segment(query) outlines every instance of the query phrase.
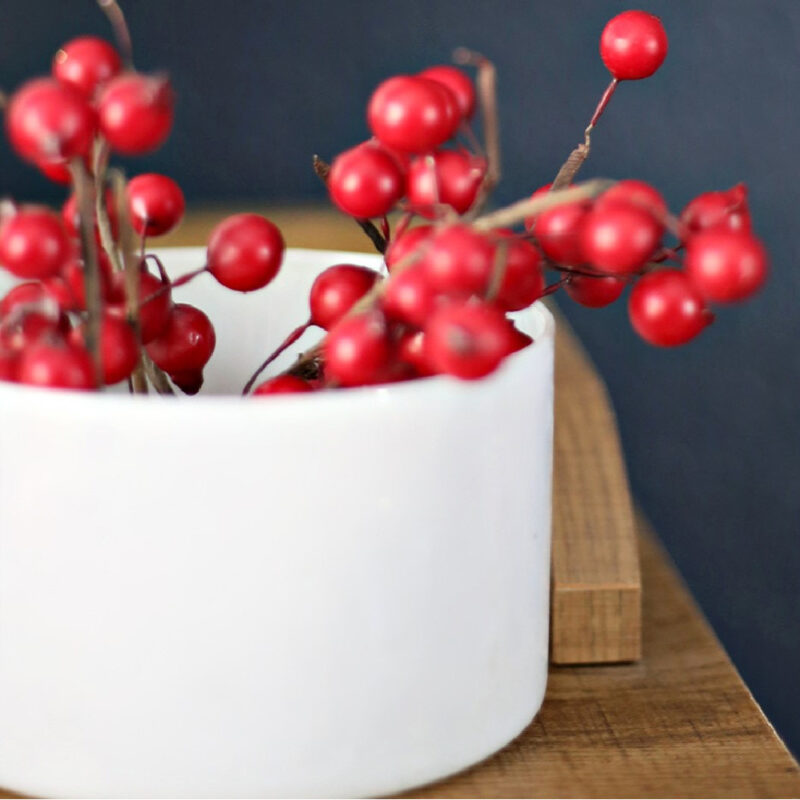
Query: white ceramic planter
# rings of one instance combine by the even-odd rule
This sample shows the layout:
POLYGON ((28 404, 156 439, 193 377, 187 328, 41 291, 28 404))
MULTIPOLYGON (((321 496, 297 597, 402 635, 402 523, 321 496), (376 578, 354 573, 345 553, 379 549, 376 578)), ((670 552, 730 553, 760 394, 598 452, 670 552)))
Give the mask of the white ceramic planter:
MULTIPOLYGON (((214 394, 237 391, 262 355, 305 316, 307 290, 317 272, 335 262, 377 264, 366 255, 294 250, 273 285, 248 297, 229 292, 205 275, 175 294, 206 309, 218 329, 218 348, 208 368, 204 396, 192 399, 92 395, 0 386, 0 785, 25 794, 67 796, 358 796, 393 792, 448 775, 489 755, 521 732, 541 706, 547 675, 553 379, 553 319, 539 305, 521 315, 520 325, 537 339, 487 380, 469 384, 445 378, 317 395, 248 399, 214 394)), ((173 276, 202 264, 202 250, 163 252, 173 276)))

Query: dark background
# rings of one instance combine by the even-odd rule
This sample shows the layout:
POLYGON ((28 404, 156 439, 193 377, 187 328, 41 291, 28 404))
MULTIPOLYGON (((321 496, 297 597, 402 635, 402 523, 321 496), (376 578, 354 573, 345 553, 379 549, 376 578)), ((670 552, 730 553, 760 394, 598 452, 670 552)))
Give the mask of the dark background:
MULTIPOLYGON (((696 193, 745 181, 750 188, 754 224, 772 252, 773 274, 767 289, 750 305, 724 310, 698 341, 677 352, 645 347, 628 328, 624 303, 601 312, 565 307, 607 381, 617 408, 633 489, 754 694, 795 753, 800 751, 800 637, 798 631, 800 560, 800 359, 798 355, 800 266, 796 223, 800 206, 800 3, 796 0, 706 0, 702 3, 648 0, 643 7, 661 16, 670 38, 670 55, 655 78, 622 86, 594 138, 594 151, 582 176, 637 177, 655 183, 678 210, 696 193)), ((162 151, 137 163, 137 169, 163 171, 180 181, 190 202, 251 199, 272 202, 323 200, 321 188, 308 166, 311 153, 330 156, 366 137, 363 106, 372 88, 386 76, 447 61, 453 47, 464 44, 487 53, 498 65, 506 176, 496 201, 514 200, 549 180, 578 139, 608 78, 597 52, 598 37, 607 18, 630 6, 615 0, 491 2, 483 0, 321 1, 127 0, 138 67, 169 69, 180 98, 174 136, 162 151)), ((3 0, 0 30, 0 82, 8 91, 28 76, 46 71, 52 54, 68 38, 86 31, 108 35, 105 19, 90 0, 3 0)), ((57 201, 62 195, 32 170, 14 161, 5 144, 0 145, 0 193, 57 201)))

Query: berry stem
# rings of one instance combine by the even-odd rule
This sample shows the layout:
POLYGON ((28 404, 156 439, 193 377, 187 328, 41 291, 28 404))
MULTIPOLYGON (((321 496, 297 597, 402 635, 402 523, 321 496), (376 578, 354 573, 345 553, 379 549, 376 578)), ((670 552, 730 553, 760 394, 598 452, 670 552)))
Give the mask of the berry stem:
MULTIPOLYGON (((374 224, 369 220, 359 219, 354 217, 354 219, 370 239, 378 252, 384 254, 387 247, 387 241, 374 224)), ((322 182, 327 185, 328 177, 330 170, 330 165, 315 154, 312 159, 313 169, 322 182)))
POLYGON ((123 267, 114 240, 106 203, 105 193, 107 168, 110 152, 108 145, 104 140, 98 139, 95 150, 94 159, 95 191, 95 212, 100 236, 101 244, 115 271, 121 271, 123 267))
POLYGON ((129 29, 123 11, 116 0, 97 0, 99 6, 106 15, 111 25, 122 60, 127 70, 134 70, 132 48, 132 42, 129 29))
POLYGON ((585 137, 589 137, 591 132, 596 125, 609 103, 619 83, 618 78, 613 78, 603 94, 595 110, 585 131, 585 137))
POLYGON ((301 337, 312 323, 310 318, 308 321, 294 329, 284 340, 275 351, 273 351, 261 365, 257 369, 246 383, 242 391, 243 396, 248 394, 260 375, 276 358, 301 337))
POLYGON ((549 296, 553 294, 565 286, 570 282, 570 276, 568 275, 563 277, 555 283, 550 285, 546 287, 542 293, 541 297, 545 297, 549 296))
POLYGON ((505 276, 508 259, 508 253, 510 242, 506 239, 502 239, 497 243, 491 277, 486 295, 486 299, 491 301, 495 298, 499 292, 505 276))
POLYGON ((85 339, 87 348, 92 358, 95 374, 95 383, 98 388, 102 385, 102 365, 100 351, 100 331, 102 308, 102 299, 100 282, 98 257, 94 235, 94 210, 92 181, 81 158, 77 157, 68 162, 78 206, 81 247, 83 255, 85 273, 84 277, 87 313, 87 325, 85 339))

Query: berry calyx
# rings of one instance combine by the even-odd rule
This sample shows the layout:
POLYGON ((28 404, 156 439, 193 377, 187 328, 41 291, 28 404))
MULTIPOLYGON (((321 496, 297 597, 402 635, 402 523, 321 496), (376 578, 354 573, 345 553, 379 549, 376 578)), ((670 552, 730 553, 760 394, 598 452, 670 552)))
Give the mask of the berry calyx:
POLYGON ((583 255, 580 238, 581 229, 590 207, 587 203, 572 202, 554 206, 536 215, 533 219, 532 232, 546 256, 557 263, 574 266, 583 263, 583 255))
POLYGON ((298 377, 291 375, 281 375, 269 379, 258 385, 252 392, 252 396, 264 396, 280 394, 292 394, 313 392, 313 388, 308 382, 298 377))
MULTIPOLYGON (((143 268, 139 274, 139 311, 140 333, 142 343, 147 344, 160 335, 167 327, 173 307, 170 287, 143 268)), ((113 272, 108 289, 106 309, 109 314, 120 319, 125 319, 127 315, 126 280, 124 272, 113 272)))
POLYGON ((397 76, 388 79, 377 87, 370 99, 367 111, 367 120, 371 131, 381 143, 401 151, 416 153, 424 153, 434 149, 452 136, 459 122, 458 116, 454 117, 451 103, 458 107, 457 100, 443 84, 426 78, 410 76, 397 76))
POLYGON ((380 147, 370 143, 365 143, 342 153, 334 159, 328 178, 328 188, 332 200, 343 212, 360 219, 365 219, 386 215, 402 197, 405 191, 405 177, 396 159, 380 147))
POLYGON ((169 135, 173 121, 173 93, 168 80, 162 76, 150 76, 137 73, 124 73, 112 79, 101 92, 98 102, 99 128, 114 150, 124 155, 139 155, 150 152, 160 147, 169 135))
POLYGON ((484 303, 469 302, 443 306, 434 313, 425 328, 425 347, 427 359, 436 371, 465 379, 478 379, 494 371, 505 357, 512 351, 513 341, 509 330, 508 321, 500 311, 484 303))
POLYGON ((705 306, 702 297, 684 272, 674 269, 664 269, 649 273, 638 280, 631 292, 628 303, 629 316, 634 329, 644 340, 653 345, 663 347, 679 346, 691 340, 713 321, 713 315, 705 306))
POLYGON ((79 390, 91 390, 95 386, 93 365, 89 353, 84 347, 61 341, 50 341, 42 340, 27 347, 21 354, 17 371, 17 380, 21 383, 33 386, 79 390))
POLYGON ((129 216, 132 227, 141 236, 160 236, 170 231, 180 223, 185 210, 185 199, 179 185, 169 177, 154 173, 147 173, 135 177, 128 182, 126 189, 126 196, 129 216))
POLYGON ((413 264, 390 278, 387 283, 380 303, 387 319, 422 328, 437 304, 437 294, 432 287, 422 264, 413 264))
POLYGON ((668 39, 661 21, 657 16, 638 10, 628 10, 612 18, 606 25, 600 38, 600 53, 605 66, 616 80, 637 80, 649 77, 661 66, 668 52, 668 39))
POLYGON ((380 381, 385 375, 390 362, 392 350, 389 340, 386 322, 381 314, 375 311, 345 317, 333 327, 324 341, 323 348, 325 364, 325 374, 328 380, 342 386, 358 386, 372 384, 380 381))
POLYGON ((627 274, 640 270, 658 246, 664 228, 649 211, 637 205, 620 202, 609 202, 593 209, 586 217, 581 228, 580 245, 584 260, 600 270, 616 274, 627 274))
MULTIPOLYGON (((113 385, 129 377, 138 364, 140 352, 135 335, 130 325, 124 320, 106 313, 101 321, 99 347, 101 363, 102 380, 105 385, 113 385)), ((85 345, 85 330, 83 326, 73 331, 69 340, 74 344, 85 345)))
POLYGON ((329 267, 319 274, 312 285, 309 295, 310 317, 311 323, 328 331, 346 315, 357 302, 372 289, 379 277, 375 271, 362 266, 347 264, 341 264, 329 267))
POLYGON ((215 227, 210 236, 207 251, 207 268, 220 284, 235 291, 248 292, 263 288, 273 280, 281 266, 285 245, 279 229, 267 219, 257 214, 244 213, 228 217, 215 227))
POLYGON ((411 253, 416 253, 415 260, 421 259, 424 253, 425 247, 424 243, 432 237, 435 229, 430 225, 421 225, 417 227, 408 229, 396 238, 392 240, 385 254, 386 269, 391 273, 395 266, 401 262, 408 264, 412 263, 411 253))
POLYGON ((494 244, 485 236, 466 225, 456 224, 443 229, 434 235, 421 261, 431 286, 437 292, 451 294, 483 294, 487 288, 493 265, 495 250, 494 244))
POLYGON ((0 227, 0 264, 16 276, 27 279, 45 278, 57 274, 70 256, 71 250, 69 240, 59 218, 49 210, 36 208, 21 209, 5 220, 0 227))
POLYGON ((476 101, 475 89, 472 80, 464 71, 454 66, 446 65, 437 65, 426 69, 419 73, 419 77, 427 78, 443 85, 451 91, 456 99, 460 115, 464 119, 470 119, 474 113, 476 101))
POLYGON ((53 59, 52 70, 53 76, 61 83, 72 87, 91 99, 98 87, 105 83, 117 74, 121 68, 120 58, 113 46, 103 39, 92 36, 82 36, 69 41, 58 50, 53 59))
POLYGON ((429 218, 435 216, 435 205, 439 203, 449 205, 459 215, 466 213, 474 203, 486 171, 486 159, 476 157, 463 150, 439 150, 427 156, 421 156, 414 159, 409 170, 407 191, 408 199, 414 210, 421 215, 429 218))
POLYGON ((748 232, 751 228, 751 221, 747 201, 747 189, 742 183, 726 191, 714 191, 702 193, 689 202, 680 215, 680 221, 690 235, 704 230, 721 229, 742 232, 748 232))
POLYGON ((565 287, 565 291, 570 298, 581 305, 592 308, 600 308, 609 305, 618 299, 624 291, 627 282, 624 277, 608 276, 590 276, 573 274, 565 287))
POLYGON ((545 288, 545 281, 542 269, 542 258, 540 253, 530 242, 520 238, 510 229, 496 229, 494 233, 507 240, 506 261, 502 280, 494 300, 495 305, 506 311, 514 311, 526 308, 542 296, 545 288))
POLYGON ((21 157, 37 165, 68 160, 88 153, 93 141, 96 121, 95 114, 85 97, 73 88, 48 78, 30 80, 14 93, 9 103, 6 114, 6 127, 11 144, 21 157))
POLYGON ((147 353, 156 365, 173 377, 184 373, 191 375, 202 370, 215 350, 216 338, 214 328, 208 317, 200 310, 188 304, 181 303, 174 305, 165 328, 160 335, 146 345, 147 353))
POLYGON ((684 263, 688 277, 706 300, 721 303, 739 302, 748 298, 762 287, 767 277, 768 261, 766 250, 758 239, 747 232, 713 228, 695 235, 689 239, 684 263))

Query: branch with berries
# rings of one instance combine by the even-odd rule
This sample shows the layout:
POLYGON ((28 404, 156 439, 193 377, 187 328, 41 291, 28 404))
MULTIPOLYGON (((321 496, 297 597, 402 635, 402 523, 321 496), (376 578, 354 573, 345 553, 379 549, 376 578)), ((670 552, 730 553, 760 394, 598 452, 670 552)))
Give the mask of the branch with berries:
MULTIPOLYGON (((591 149, 591 136, 622 83, 650 77, 664 62, 669 43, 659 18, 641 11, 627 11, 610 20, 601 35, 600 55, 612 77, 579 142, 549 184, 509 207, 485 212, 502 171, 493 64, 482 55, 461 48, 453 57, 458 66, 442 65, 385 80, 372 93, 365 114, 372 138, 338 155, 329 165, 315 156, 313 165, 335 205, 362 228, 384 259, 385 272, 350 264, 337 264, 320 272, 309 293, 309 314, 258 367, 242 392, 254 396, 339 389, 446 374, 468 380, 484 377, 532 340, 515 326, 512 314, 559 290, 584 307, 604 308, 628 291, 628 312, 634 330, 650 344, 669 348, 689 342, 714 320, 713 306, 739 302, 753 296, 766 280, 768 261, 764 247, 752 232, 745 187, 700 193, 676 216, 655 188, 639 180, 574 182, 591 149), (315 326, 323 337, 282 374, 257 383, 273 361, 315 326), (483 143, 472 127, 479 111, 483 143), (399 212, 394 231, 388 219, 399 212), (474 82, 464 67, 476 69, 474 82)), ((127 381, 131 392, 197 393, 215 346, 215 331, 204 311, 173 299, 173 291, 207 273, 231 291, 250 292, 265 288, 281 270, 285 247, 279 228, 261 215, 240 213, 221 221, 210 235, 205 260, 195 271, 173 281, 149 241, 174 229, 186 208, 181 188, 167 176, 149 173, 127 179, 109 163, 113 155, 138 156, 158 149, 171 132, 175 98, 167 75, 136 72, 126 20, 116 0, 97 0, 112 24, 118 47, 96 37, 75 38, 55 53, 50 76, 29 81, 2 101, 8 135, 15 152, 55 182, 72 186, 61 213, 8 200, 0 202, 0 265, 21 281, 0 301, 0 379, 49 388, 92 389, 127 381)))

